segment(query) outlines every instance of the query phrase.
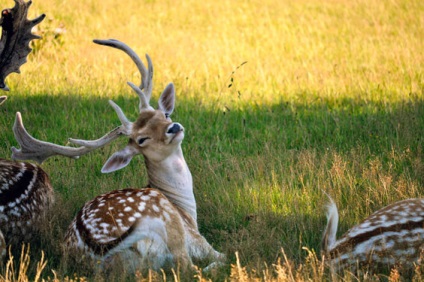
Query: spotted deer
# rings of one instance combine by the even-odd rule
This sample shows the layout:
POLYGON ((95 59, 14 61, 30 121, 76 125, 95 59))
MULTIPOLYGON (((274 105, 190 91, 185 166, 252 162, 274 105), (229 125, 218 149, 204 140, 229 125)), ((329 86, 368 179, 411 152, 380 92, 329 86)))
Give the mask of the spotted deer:
MULTIPOLYGON (((29 163, 12 161, 0 158, 0 260, 3 261, 6 255, 7 246, 20 244, 25 241, 28 241, 34 238, 39 225, 45 218, 46 214, 54 200, 53 190, 49 178, 42 168, 36 165, 29 163)), ((27 19, 28 10, 32 1, 15 0, 15 7, 2 10, 1 14, 0 25, 2 29, 2 33, 0 41, 0 90, 9 91, 9 87, 6 85, 5 80, 8 75, 13 72, 19 73, 20 66, 24 64, 28 55, 31 51, 29 44, 31 40, 40 38, 39 36, 32 34, 31 29, 45 18, 44 14, 32 20, 27 19)), ((7 96, 0 96, 0 105, 6 101, 7 96)))
POLYGON ((84 204, 71 223, 65 237, 65 243, 68 250, 79 250, 102 262, 104 266, 119 261, 124 263, 128 269, 136 270, 155 269, 170 269, 178 266, 182 269, 189 269, 194 261, 210 263, 208 269, 222 263, 226 256, 216 251, 198 231, 196 203, 194 196, 192 176, 183 155, 181 144, 184 138, 185 131, 182 125, 170 119, 175 103, 175 90, 173 84, 169 84, 162 93, 158 102, 158 108, 154 109, 149 103, 152 93, 153 66, 150 57, 146 55, 148 68, 132 49, 119 40, 94 40, 95 43, 112 47, 122 50, 133 60, 141 74, 141 83, 139 87, 128 81, 128 85, 139 95, 139 116, 135 122, 129 121, 119 106, 113 102, 109 101, 122 124, 99 139, 92 141, 68 139, 79 147, 62 146, 37 140, 30 136, 23 127, 21 115, 17 112, 15 128, 21 149, 13 148, 13 157, 17 159, 32 159, 40 162, 53 155, 61 155, 75 158, 107 145, 121 135, 129 138, 128 144, 122 149, 114 153, 106 162, 100 171, 107 173, 121 169, 128 165, 133 157, 140 154, 144 156, 148 177, 148 184, 144 189, 131 188, 116 190, 98 196, 84 204))
POLYGON ((327 211, 327 216, 328 222, 322 240, 322 250, 325 258, 335 271, 340 271, 346 269, 356 271, 365 267, 371 270, 382 268, 387 269, 395 267, 401 267, 404 269, 409 269, 420 260, 424 245, 424 199, 409 199, 393 203, 373 213, 361 223, 348 230, 340 239, 336 240, 336 236, 339 217, 336 205, 330 197, 330 201, 327 211))

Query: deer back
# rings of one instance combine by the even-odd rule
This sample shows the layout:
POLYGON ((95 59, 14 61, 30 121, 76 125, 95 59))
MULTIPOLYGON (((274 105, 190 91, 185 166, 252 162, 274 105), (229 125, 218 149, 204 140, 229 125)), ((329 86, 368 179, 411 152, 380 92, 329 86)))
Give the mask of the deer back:
MULTIPOLYGON (((327 228, 324 234, 323 243, 323 250, 325 255, 332 265, 337 269, 349 268, 351 269, 360 266, 366 266, 372 268, 402 266, 410 268, 420 259, 424 246, 424 199, 408 199, 402 201, 396 202, 381 209, 372 214, 361 223, 351 228, 338 240, 335 239, 335 234, 328 236, 331 228, 337 229, 337 222, 328 222, 327 228)), ((337 213, 337 209, 332 208, 332 214, 337 213)))

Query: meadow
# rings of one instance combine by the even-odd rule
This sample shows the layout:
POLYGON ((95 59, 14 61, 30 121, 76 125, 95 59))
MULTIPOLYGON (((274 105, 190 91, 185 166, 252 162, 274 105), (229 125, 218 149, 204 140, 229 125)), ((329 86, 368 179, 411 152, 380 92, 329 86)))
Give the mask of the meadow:
MULTIPOLYGON (((174 82, 177 92, 176 109, 172 118, 185 126, 184 154, 193 175, 200 231, 216 249, 229 255, 228 265, 217 273, 198 275, 187 280, 219 281, 390 280, 401 279, 396 272, 379 274, 349 273, 339 276, 331 275, 320 259, 320 241, 326 223, 325 206, 328 200, 325 191, 337 202, 340 214, 339 235, 376 210, 397 200, 423 196, 424 179, 424 1, 418 0, 339 0, 302 0, 296 1, 260 0, 171 1, 167 0, 125 1, 34 0, 30 10, 30 19, 44 12, 47 16, 34 32, 44 37, 32 43, 33 51, 19 74, 12 74, 7 79, 10 90, 6 103, 0 107, 0 157, 10 158, 12 146, 17 146, 11 129, 17 111, 21 111, 25 126, 34 137, 64 145, 69 137, 88 139, 98 138, 120 123, 107 101, 112 98, 132 120, 137 117, 138 98, 127 85, 127 80, 138 84, 140 77, 131 60, 123 53, 94 44, 93 39, 116 38, 128 44, 141 56, 148 52, 155 68, 152 104, 156 105, 159 94, 169 82, 174 82)), ((147 180, 142 157, 135 159, 125 169, 109 174, 101 174, 100 169, 109 156, 128 142, 123 139, 77 160, 61 157, 50 158, 41 165, 50 176, 57 196, 56 206, 38 242, 30 247, 29 257, 20 258, 19 250, 15 250, 15 270, 27 259, 29 268, 22 272, 22 280, 48 279, 105 280, 105 276, 92 274, 81 266, 69 263, 61 255, 60 242, 68 225, 83 203, 104 192, 127 187, 143 187, 147 180), (44 269, 37 271, 39 261, 45 262, 44 269)), ((116 280, 161 280, 161 273, 148 278, 115 276, 116 280)), ((18 281, 20 276, 11 274, 3 267, 0 280, 18 281)), ((0 0, 0 8, 13 7, 13 0, 0 0)), ((424 273, 418 266, 413 275, 418 282, 424 273)), ((186 280, 176 276, 169 280, 186 280)))

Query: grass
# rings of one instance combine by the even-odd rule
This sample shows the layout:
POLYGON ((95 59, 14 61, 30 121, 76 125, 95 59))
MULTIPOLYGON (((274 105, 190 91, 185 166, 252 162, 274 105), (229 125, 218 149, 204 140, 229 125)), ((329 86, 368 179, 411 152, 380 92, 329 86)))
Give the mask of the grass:
MULTIPOLYGON (((125 82, 139 80, 135 67, 124 54, 92 43, 93 38, 118 38, 131 46, 141 55, 147 52, 152 57, 155 68, 153 104, 166 84, 172 80, 177 90, 177 104, 173 119, 182 123, 188 131, 182 147, 194 178, 200 230, 214 247, 230 256, 228 267, 218 274, 204 277, 198 274, 195 279, 232 280, 312 280, 334 279, 357 280, 357 274, 346 274, 342 277, 331 276, 319 259, 319 246, 325 223, 325 190, 335 199, 340 211, 340 234, 377 209, 397 200, 422 196, 424 183, 424 74, 422 44, 424 37, 424 2, 416 0, 406 1, 317 1, 313 0, 289 1, 262 0, 240 1, 185 1, 177 4, 171 1, 75 1, 35 0, 30 11, 30 18, 45 12, 47 17, 37 29, 44 39, 34 42, 34 49, 20 75, 13 74, 6 79, 10 88, 9 99, 0 107, 0 156, 9 157, 11 147, 16 146, 11 129, 16 111, 22 112, 25 126, 37 138, 65 145, 68 137, 91 139, 98 137, 119 123, 107 101, 113 98, 133 120, 137 114, 137 99, 125 82)), ((100 169, 106 159, 127 141, 121 140, 108 147, 76 160, 57 157, 47 160, 42 166, 50 176, 58 198, 58 204, 40 239, 31 246, 31 262, 27 271, 29 280, 34 280, 37 261, 47 260, 41 277, 61 280, 87 276, 90 280, 102 279, 66 262, 61 255, 60 244, 65 229, 84 202, 103 192, 126 187, 143 187, 147 179, 140 156, 125 169, 112 174, 102 175, 100 169)), ((397 272, 380 276, 361 274, 361 279, 376 280, 385 277, 396 282, 397 272)), ((0 0, 0 8, 13 7, 13 1, 0 0)), ((418 268, 415 278, 419 280, 422 274, 418 268)), ((19 257, 20 249, 16 248, 14 257, 19 257)))

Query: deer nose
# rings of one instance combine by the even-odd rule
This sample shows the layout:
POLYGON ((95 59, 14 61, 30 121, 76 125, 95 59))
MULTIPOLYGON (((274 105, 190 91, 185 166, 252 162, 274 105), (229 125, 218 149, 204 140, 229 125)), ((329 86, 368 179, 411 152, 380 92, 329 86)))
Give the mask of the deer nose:
POLYGON ((167 133, 170 134, 175 134, 183 130, 183 128, 180 124, 176 123, 175 123, 169 128, 168 129, 167 133))

